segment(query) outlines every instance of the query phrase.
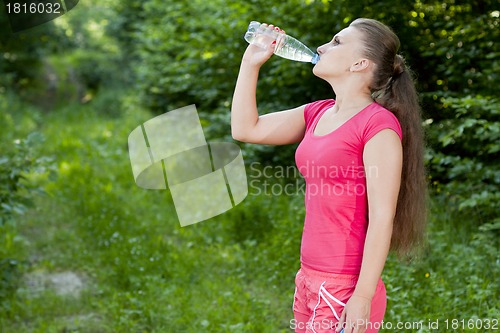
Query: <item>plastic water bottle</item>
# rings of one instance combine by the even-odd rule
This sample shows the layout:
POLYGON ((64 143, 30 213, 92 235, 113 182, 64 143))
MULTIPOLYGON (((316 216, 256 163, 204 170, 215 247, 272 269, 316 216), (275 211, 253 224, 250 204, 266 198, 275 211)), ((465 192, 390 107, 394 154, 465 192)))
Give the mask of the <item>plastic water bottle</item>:
POLYGON ((298 40, 292 37, 273 29, 273 30, 263 27, 261 27, 261 23, 252 20, 249 25, 244 37, 247 42, 266 49, 273 41, 276 41, 276 45, 274 53, 275 54, 284 58, 291 60, 303 62, 309 62, 316 64, 319 60, 319 55, 310 50, 310 49, 298 40))

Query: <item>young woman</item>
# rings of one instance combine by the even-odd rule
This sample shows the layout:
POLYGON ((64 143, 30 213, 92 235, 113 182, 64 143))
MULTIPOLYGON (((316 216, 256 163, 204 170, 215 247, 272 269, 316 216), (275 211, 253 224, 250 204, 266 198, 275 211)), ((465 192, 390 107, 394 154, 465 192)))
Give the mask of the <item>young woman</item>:
MULTIPOLYGON (((306 181, 305 204, 306 212, 301 247, 301 266, 295 278, 294 319, 291 323, 296 332, 338 332, 343 328, 345 333, 379 332, 386 309, 386 289, 380 277, 390 248, 403 255, 422 241, 425 222, 425 181, 420 109, 412 77, 401 56, 397 54, 400 40, 386 25, 372 19, 357 19, 334 36, 332 40, 317 49, 321 59, 313 68, 313 73, 331 84, 336 99, 320 100, 291 109, 259 116, 256 101, 256 91, 259 69, 273 54, 275 42, 270 41, 267 50, 250 44, 244 54, 234 93, 231 114, 232 135, 234 139, 250 143, 280 145, 300 142, 295 155, 296 164, 306 181)), ((265 29, 280 29, 271 25, 264 25, 265 29)))

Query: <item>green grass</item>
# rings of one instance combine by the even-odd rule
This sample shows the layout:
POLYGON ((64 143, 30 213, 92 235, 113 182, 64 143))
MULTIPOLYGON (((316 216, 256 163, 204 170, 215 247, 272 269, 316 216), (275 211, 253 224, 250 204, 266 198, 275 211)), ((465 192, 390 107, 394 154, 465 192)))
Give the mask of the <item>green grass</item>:
MULTIPOLYGON (((102 101, 98 98, 87 105, 70 105, 46 114, 19 113, 11 116, 26 125, 13 130, 13 137, 37 129, 47 138, 40 154, 53 156, 58 170, 57 179, 49 180, 45 175, 33 177, 33 181, 43 182, 47 194, 38 196, 34 208, 0 228, 0 259, 15 259, 17 264, 8 282, 16 288, 4 298, 0 306, 0 327, 6 332, 288 332, 294 287, 293 282, 299 263, 300 238, 304 213, 302 196, 250 195, 236 208, 204 222, 180 228, 169 191, 145 191, 134 184, 127 150, 127 136, 134 128, 152 117, 122 94, 115 96, 121 102, 120 111, 106 109, 109 92, 102 101), (82 276, 86 286, 79 297, 61 296, 48 289, 34 295, 23 282, 22 276, 31 272, 53 272, 72 271, 82 276)), ((470 224, 464 225, 456 215, 448 213, 446 205, 440 203, 433 206, 429 235, 429 248, 421 260, 404 265, 391 256, 384 272, 388 295, 388 308, 385 321, 391 323, 438 320, 444 325, 444 320, 499 317, 498 273, 499 269, 498 242, 493 233, 478 232, 470 224)), ((485 330, 444 329, 442 325, 438 332, 481 332, 485 330)))

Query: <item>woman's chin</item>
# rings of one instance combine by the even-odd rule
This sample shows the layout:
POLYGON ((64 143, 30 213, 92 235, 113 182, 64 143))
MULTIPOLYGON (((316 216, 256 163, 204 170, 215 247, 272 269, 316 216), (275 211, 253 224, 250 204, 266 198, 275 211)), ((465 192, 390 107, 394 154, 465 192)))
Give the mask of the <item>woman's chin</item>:
POLYGON ((313 67, 312 72, 313 74, 318 77, 322 77, 320 75, 320 70, 318 68, 318 64, 317 64, 313 67))
POLYGON ((323 79, 325 79, 325 73, 323 73, 320 67, 319 68, 317 64, 313 67, 312 72, 316 77, 323 79))

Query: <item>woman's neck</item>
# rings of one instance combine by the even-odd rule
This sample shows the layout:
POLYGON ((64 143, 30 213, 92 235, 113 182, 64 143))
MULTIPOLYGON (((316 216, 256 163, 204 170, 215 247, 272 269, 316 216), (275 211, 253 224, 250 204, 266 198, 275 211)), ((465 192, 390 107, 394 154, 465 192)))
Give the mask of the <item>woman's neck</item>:
POLYGON ((334 108, 334 113, 341 112, 352 112, 361 110, 370 104, 375 101, 371 98, 371 94, 364 94, 360 93, 356 94, 350 94, 344 95, 336 93, 335 103, 334 108))
POLYGON ((335 104, 337 112, 340 112, 358 109, 359 111, 374 101, 372 97, 369 89, 363 82, 357 81, 344 80, 341 84, 336 84, 333 82, 329 82, 335 94, 335 98, 336 102, 335 104))

